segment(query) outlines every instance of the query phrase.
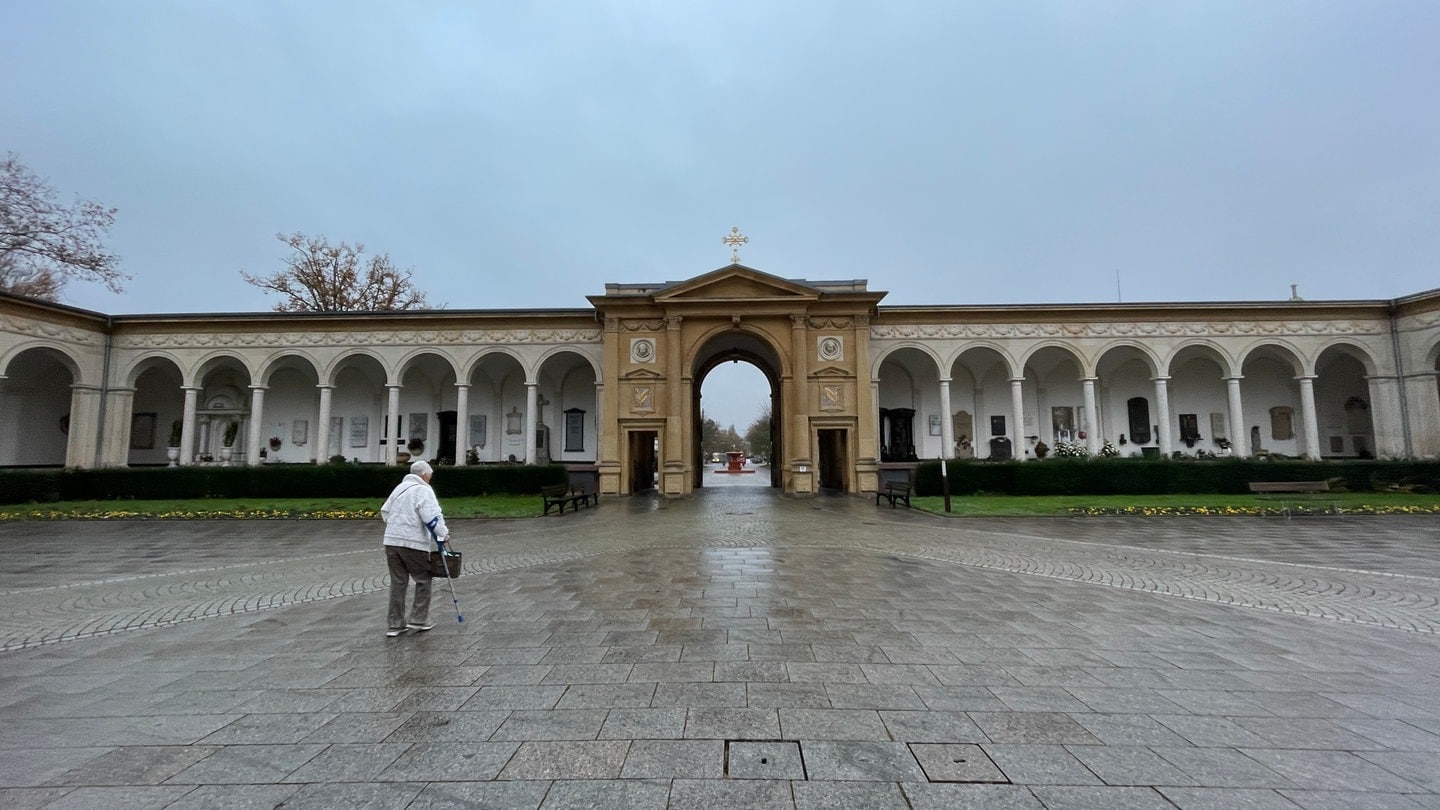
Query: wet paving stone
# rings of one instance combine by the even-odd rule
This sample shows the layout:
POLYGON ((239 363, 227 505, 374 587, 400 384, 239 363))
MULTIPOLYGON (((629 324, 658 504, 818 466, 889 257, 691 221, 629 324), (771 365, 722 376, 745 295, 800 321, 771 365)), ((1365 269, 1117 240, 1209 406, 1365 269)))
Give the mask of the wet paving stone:
POLYGON ((464 624, 437 599, 430 633, 384 638, 384 566, 375 525, 348 521, 50 523, 42 540, 27 526, 0 524, 7 559, 53 558, 53 566, 0 571, 0 805, 217 807, 227 802, 325 807, 432 805, 700 807, 1049 807, 1440 806, 1440 567, 1434 562, 1434 518, 1234 519, 946 519, 850 498, 795 499, 740 487, 671 502, 614 498, 564 519, 452 522, 468 571, 455 582, 464 624))

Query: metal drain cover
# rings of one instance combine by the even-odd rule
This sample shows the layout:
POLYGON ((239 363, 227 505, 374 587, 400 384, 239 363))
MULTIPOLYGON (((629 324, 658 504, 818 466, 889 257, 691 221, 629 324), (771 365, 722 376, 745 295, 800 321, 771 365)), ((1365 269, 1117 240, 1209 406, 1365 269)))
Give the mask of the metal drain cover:
POLYGON ((911 743, 910 748, 930 782, 991 783, 1009 783, 1008 779, 978 745, 968 744, 931 744, 911 743))
POLYGON ((789 780, 794 781, 807 779, 798 743, 793 741, 726 740, 726 777, 735 779, 789 780))

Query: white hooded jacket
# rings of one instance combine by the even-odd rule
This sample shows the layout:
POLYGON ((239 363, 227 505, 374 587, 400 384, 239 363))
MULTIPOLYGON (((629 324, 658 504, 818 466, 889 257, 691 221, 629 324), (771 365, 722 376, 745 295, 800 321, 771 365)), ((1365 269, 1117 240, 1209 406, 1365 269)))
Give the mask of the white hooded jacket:
POLYGON ((388 497, 381 509, 381 516, 385 523, 384 545, 406 547, 424 551, 434 551, 438 549, 427 525, 433 521, 434 534, 443 542, 450 535, 432 487, 418 475, 408 474, 388 497))

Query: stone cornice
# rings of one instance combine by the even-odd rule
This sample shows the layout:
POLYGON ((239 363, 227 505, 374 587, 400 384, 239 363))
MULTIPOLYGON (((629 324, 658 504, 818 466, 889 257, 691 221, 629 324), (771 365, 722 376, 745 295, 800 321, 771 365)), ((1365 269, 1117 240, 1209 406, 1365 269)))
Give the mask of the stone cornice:
POLYGON ((1273 322, 1247 321, 1186 322, 1048 323, 991 323, 871 325, 870 332, 873 339, 1040 338, 1187 337, 1382 335, 1386 332, 1383 325, 1374 321, 1295 321, 1273 322))
POLYGON ((205 348, 227 347, 242 348, 394 346, 436 346, 546 344, 598 344, 602 342, 602 328, 583 329, 520 329, 408 331, 326 332, 127 334, 116 338, 115 346, 126 349, 205 348))

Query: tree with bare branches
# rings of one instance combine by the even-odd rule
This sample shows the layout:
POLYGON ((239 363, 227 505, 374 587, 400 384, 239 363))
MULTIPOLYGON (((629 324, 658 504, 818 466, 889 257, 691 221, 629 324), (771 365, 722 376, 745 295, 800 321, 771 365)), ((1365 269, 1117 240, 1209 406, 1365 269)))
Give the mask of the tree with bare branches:
POLYGON ((277 238, 291 248, 291 254, 285 258, 285 269, 263 277, 241 272, 246 283, 281 296, 272 309, 282 312, 384 311, 419 309, 427 306, 425 293, 415 287, 412 280, 413 269, 398 270, 387 253, 364 258, 364 244, 351 245, 344 242, 332 246, 324 236, 311 237, 296 231, 292 234, 277 234, 277 238))
POLYGON ((119 257, 104 250, 103 238, 113 224, 115 210, 78 197, 70 207, 57 202, 55 190, 46 181, 20 162, 16 154, 8 153, 0 163, 0 290, 13 294, 55 301, 68 280, 79 279, 100 282, 113 292, 122 292, 122 281, 129 278, 118 270, 119 257))

